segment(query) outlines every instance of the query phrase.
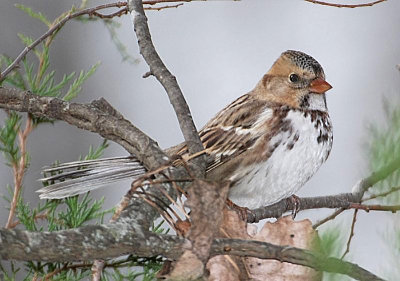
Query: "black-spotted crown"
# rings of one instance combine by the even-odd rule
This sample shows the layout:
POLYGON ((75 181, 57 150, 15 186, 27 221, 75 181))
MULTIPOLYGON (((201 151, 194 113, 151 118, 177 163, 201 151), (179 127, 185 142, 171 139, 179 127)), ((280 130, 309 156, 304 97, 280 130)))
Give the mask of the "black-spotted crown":
POLYGON ((281 54, 287 57, 292 61, 299 67, 314 73, 317 77, 325 77, 323 69, 319 63, 312 57, 300 51, 289 50, 281 54))

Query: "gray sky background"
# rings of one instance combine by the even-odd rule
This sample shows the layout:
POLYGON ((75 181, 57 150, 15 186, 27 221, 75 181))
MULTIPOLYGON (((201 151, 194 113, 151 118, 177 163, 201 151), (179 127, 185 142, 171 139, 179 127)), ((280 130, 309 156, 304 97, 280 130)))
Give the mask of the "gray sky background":
MULTIPOLYGON (((400 1, 390 0, 372 7, 353 9, 336 8, 316 5, 299 0, 245 0, 240 2, 226 1, 192 2, 175 9, 147 12, 150 27, 156 48, 169 69, 176 76, 191 109, 195 122, 199 129, 219 110, 236 98, 252 89, 278 56, 287 49, 300 50, 309 54, 319 61, 324 68, 328 81, 334 88, 327 93, 327 101, 334 127, 334 146, 328 161, 297 195, 302 196, 324 195, 350 191, 352 186, 362 177, 368 175, 364 146, 366 139, 368 122, 383 122, 382 98, 384 94, 390 101, 399 102, 400 73, 394 66, 400 62, 400 1)), ((140 78, 149 69, 139 55, 130 17, 125 16, 118 20, 121 24, 118 35, 128 49, 130 54, 140 61, 136 64, 123 63, 102 22, 83 24, 76 22, 69 22, 58 35, 51 51, 51 68, 56 70, 60 78, 62 74, 89 68, 93 64, 101 60, 101 65, 95 75, 89 79, 76 102, 88 102, 103 96, 128 119, 166 148, 183 140, 172 108, 162 87, 153 77, 145 79, 140 78)), ((25 196, 35 205, 39 201, 34 191, 41 186, 35 180, 40 177, 41 167, 57 159, 63 162, 75 160, 86 153, 90 144, 97 145, 102 141, 98 136, 59 122, 55 126, 45 125, 34 131, 29 140, 28 147, 33 161, 25 179, 25 196)), ((361 212, 355 229, 356 237, 351 248, 351 258, 362 266, 384 276, 388 265, 385 259, 388 252, 383 240, 383 235, 391 226, 390 215, 382 213, 366 213, 361 212)), ((16 1, 0 0, 0 52, 15 57, 23 48, 16 34, 21 33, 36 38, 46 31, 46 27, 38 21, 30 18, 13 6, 16 1)), ((21 0, 17 3, 23 3, 45 14, 52 19, 78 1, 30 0, 21 0)), ((93 193, 98 197, 106 196, 106 207, 116 204, 127 188, 127 184, 99 190, 93 193)), ((0 168, 0 184, 2 189, 13 180, 8 168, 3 164, 0 168)), ((319 219, 331 211, 319 210, 299 213, 299 218, 319 219)), ((105 156, 127 155, 125 151, 113 143, 105 156)), ((3 209, 0 213, 0 223, 5 224, 7 212, 4 201, 0 201, 3 209)), ((336 219, 349 227, 351 217, 350 213, 336 219)), ((91 5, 107 2, 91 1, 91 5)))

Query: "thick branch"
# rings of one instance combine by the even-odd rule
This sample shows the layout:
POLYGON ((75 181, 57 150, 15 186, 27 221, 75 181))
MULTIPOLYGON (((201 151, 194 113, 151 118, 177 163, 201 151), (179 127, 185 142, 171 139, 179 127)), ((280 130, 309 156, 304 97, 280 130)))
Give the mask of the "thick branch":
POLYGON ((76 127, 99 134, 105 138, 114 141, 136 156, 150 170, 158 167, 167 162, 168 158, 163 151, 158 147, 157 143, 146 135, 122 116, 103 99, 88 104, 70 103, 57 98, 45 97, 41 97, 26 91, 4 88, 0 87, 0 108, 22 112, 28 112, 34 115, 46 117, 52 119, 62 120, 76 127))
MULTIPOLYGON (((147 18, 144 12, 142 0, 130 0, 128 3, 129 10, 133 17, 134 28, 138 41, 140 52, 150 68, 150 73, 153 74, 162 85, 167 93, 170 101, 176 113, 179 124, 189 151, 191 155, 204 149, 196 128, 192 119, 190 111, 185 99, 176 79, 163 63, 156 50, 153 44, 147 22, 147 18)), ((194 163, 200 170, 201 174, 204 174, 206 164, 202 156, 194 160, 194 163)))
POLYGON ((183 250, 185 241, 175 236, 159 236, 148 231, 143 231, 142 226, 135 224, 130 224, 123 222, 121 223, 83 226, 77 229, 73 229, 51 232, 32 232, 16 229, 12 230, 0 229, 0 255, 1 259, 10 259, 24 261, 70 262, 77 261, 88 261, 98 259, 105 259, 117 257, 132 253, 139 256, 148 257, 159 255, 175 258, 183 250))
MULTIPOLYGON (((35 260, 40 261, 73 261, 101 259, 105 259, 128 254, 133 254, 144 257, 150 257, 160 255, 171 259, 175 259, 191 246, 189 241, 176 236, 166 235, 159 235, 149 232, 143 232, 139 225, 129 225, 125 223, 86 226, 76 229, 53 232, 32 232, 17 230, 0 229, 0 258, 29 261, 35 260)), ((279 246, 264 242, 235 239, 214 239, 211 249, 211 255, 218 255, 223 254, 250 257, 257 257, 263 259, 272 259, 307 266, 322 271, 333 272, 345 274, 357 280, 383 280, 355 264, 332 258, 328 258, 319 254, 293 247, 279 246)))

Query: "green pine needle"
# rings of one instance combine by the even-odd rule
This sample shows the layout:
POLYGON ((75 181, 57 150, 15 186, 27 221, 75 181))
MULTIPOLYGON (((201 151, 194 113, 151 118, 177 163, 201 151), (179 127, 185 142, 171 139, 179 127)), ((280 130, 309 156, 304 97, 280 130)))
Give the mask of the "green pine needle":
POLYGON ((33 18, 40 20, 42 22, 49 27, 51 26, 51 22, 40 12, 36 12, 32 10, 32 8, 26 6, 21 4, 14 4, 16 5, 14 6, 23 11, 33 18))
POLYGON ((81 71, 78 77, 74 80, 67 93, 64 95, 63 100, 68 101, 69 101, 77 96, 77 94, 81 91, 81 87, 84 82, 92 75, 93 75, 97 68, 100 64, 100 62, 98 62, 90 68, 87 72, 81 71))
MULTIPOLYGON (((398 104, 384 100, 384 108, 386 116, 385 124, 370 124, 369 129, 369 141, 367 153, 368 153, 370 170, 375 171, 379 169, 397 157, 400 157, 400 104, 398 104)), ((388 191, 394 187, 400 186, 400 171, 397 170, 385 179, 377 184, 368 191, 371 193, 375 194, 388 191)), ((375 199, 379 202, 387 204, 400 204, 400 192, 398 191, 384 197, 382 197, 375 199)))
POLYGON ((7 165, 13 166, 13 164, 17 164, 20 158, 19 152, 19 147, 16 143, 17 138, 19 129, 21 125, 21 116, 15 113, 16 112, 11 112, 8 117, 7 117, 3 126, 0 130, 0 151, 2 151, 7 161, 7 165))

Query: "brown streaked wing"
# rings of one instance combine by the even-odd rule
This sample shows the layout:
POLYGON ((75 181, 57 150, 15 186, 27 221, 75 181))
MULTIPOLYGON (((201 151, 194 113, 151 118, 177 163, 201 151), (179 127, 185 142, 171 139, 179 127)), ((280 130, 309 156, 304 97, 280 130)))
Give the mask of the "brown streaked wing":
MULTIPOLYGON (((219 112, 213 119, 211 119, 199 133, 201 139, 206 152, 213 157, 207 168, 208 172, 227 162, 231 159, 238 156, 251 147, 264 132, 260 131, 255 131, 252 127, 259 117, 263 110, 267 107, 267 103, 254 98, 248 94, 239 98, 219 112)), ((182 146, 175 150, 178 155, 185 156, 188 152, 186 146, 182 146)))

